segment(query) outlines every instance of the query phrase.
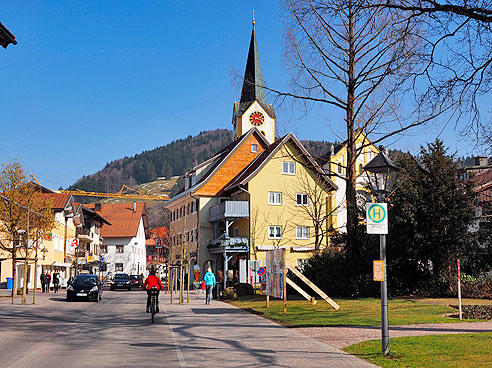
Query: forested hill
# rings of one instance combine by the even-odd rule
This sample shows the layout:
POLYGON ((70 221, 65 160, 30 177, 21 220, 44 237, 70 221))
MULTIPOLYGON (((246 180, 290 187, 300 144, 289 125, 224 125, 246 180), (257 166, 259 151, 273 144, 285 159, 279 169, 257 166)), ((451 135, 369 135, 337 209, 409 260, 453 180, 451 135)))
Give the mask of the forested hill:
MULTIPOLYGON (((180 176, 197 164, 209 158, 232 141, 232 131, 225 129, 218 129, 211 131, 204 131, 193 137, 192 136, 174 141, 166 145, 136 155, 132 157, 126 157, 108 163, 105 168, 91 175, 85 176, 67 189, 72 190, 79 189, 88 191, 105 192, 117 192, 123 184, 131 187, 136 185, 153 181, 160 176, 168 179, 172 176, 180 176)), ((302 141, 306 148, 313 156, 318 157, 329 151, 329 143, 317 141, 302 141)))

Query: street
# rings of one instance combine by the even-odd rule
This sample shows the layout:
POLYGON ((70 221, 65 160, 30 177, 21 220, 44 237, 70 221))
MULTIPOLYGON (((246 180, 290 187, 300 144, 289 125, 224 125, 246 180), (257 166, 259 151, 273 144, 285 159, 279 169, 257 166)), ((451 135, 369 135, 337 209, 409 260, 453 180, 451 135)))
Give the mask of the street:
POLYGON ((83 301, 69 303, 65 301, 65 292, 44 294, 37 292, 37 305, 12 305, 9 298, 0 299, 0 325, 2 337, 0 347, 0 367, 92 367, 96 366, 147 367, 156 366, 179 367, 172 336, 163 313, 157 315, 155 324, 151 323, 149 314, 145 313, 146 294, 142 291, 113 291, 105 290, 102 299, 99 303, 83 301))

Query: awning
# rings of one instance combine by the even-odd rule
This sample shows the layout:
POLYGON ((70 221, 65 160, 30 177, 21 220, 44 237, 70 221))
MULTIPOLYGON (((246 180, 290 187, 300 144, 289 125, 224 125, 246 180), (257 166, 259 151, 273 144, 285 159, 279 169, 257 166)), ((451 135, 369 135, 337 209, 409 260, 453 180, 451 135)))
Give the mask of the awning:
POLYGON ((73 266, 72 265, 71 263, 64 263, 58 262, 54 262, 52 265, 52 266, 57 267, 64 267, 68 268, 73 266))
POLYGON ((259 245, 255 248, 259 251, 264 251, 278 249, 287 249, 290 247, 288 246, 279 246, 263 245, 259 245))
POLYGON ((293 246, 292 249, 293 252, 310 252, 315 250, 315 247, 313 246, 293 246))

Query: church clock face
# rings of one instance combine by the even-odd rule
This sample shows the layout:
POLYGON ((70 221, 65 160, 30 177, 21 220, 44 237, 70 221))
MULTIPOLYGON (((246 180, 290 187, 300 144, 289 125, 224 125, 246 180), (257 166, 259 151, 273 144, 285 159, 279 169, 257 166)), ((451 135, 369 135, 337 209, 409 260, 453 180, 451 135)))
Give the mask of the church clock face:
POLYGON ((263 124, 265 119, 263 114, 262 113, 258 111, 255 111, 251 113, 249 117, 250 124, 257 127, 262 125, 263 124))

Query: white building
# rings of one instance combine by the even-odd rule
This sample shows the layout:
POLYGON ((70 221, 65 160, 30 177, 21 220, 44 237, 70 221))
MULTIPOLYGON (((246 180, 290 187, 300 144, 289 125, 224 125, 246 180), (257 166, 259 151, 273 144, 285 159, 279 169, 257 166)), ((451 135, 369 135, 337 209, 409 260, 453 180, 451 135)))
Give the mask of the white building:
POLYGON ((104 204, 99 203, 87 205, 111 223, 111 225, 104 224, 101 230, 101 235, 103 239, 100 249, 101 260, 106 264, 102 269, 102 276, 113 275, 116 273, 139 274, 144 274, 146 267, 146 239, 149 239, 151 234, 149 230, 147 212, 145 204, 136 202, 132 203, 104 204))

